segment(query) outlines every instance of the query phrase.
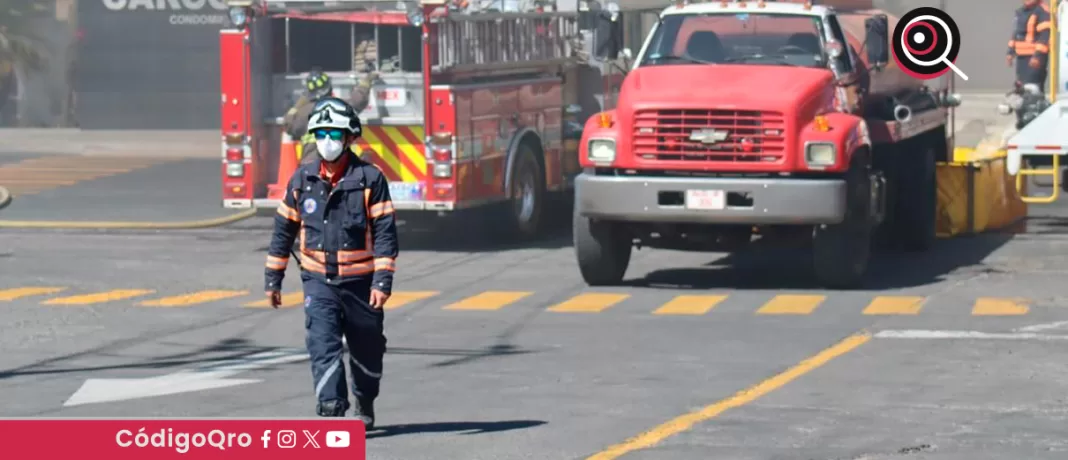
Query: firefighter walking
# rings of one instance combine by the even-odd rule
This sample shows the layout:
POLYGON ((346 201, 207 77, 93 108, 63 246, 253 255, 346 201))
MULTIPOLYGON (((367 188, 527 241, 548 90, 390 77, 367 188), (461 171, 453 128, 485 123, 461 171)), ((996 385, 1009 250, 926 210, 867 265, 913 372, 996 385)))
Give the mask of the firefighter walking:
POLYGON ((1006 61, 1009 66, 1015 65, 1016 80, 1022 84, 1034 83, 1044 92, 1048 68, 1048 60, 1051 20, 1051 14, 1041 0, 1023 0, 1023 5, 1016 10, 1013 25, 1013 30, 1009 41, 1006 61))
MULTIPOLYGON (((304 80, 303 94, 294 105, 283 117, 284 131, 294 139, 298 139, 301 144, 301 164, 316 164, 319 158, 317 154, 315 140, 308 131, 307 126, 308 118, 317 102, 327 97, 333 97, 333 84, 331 78, 321 70, 315 69, 310 72, 304 80)), ((348 102, 358 114, 370 104, 370 93, 373 83, 378 77, 378 72, 370 71, 360 78, 351 92, 348 102)))
POLYGON ((354 108, 342 99, 327 96, 315 105, 308 119, 308 131, 314 138, 321 160, 316 164, 302 164, 291 178, 275 219, 275 227, 268 252, 265 274, 266 291, 270 304, 276 308, 281 304, 281 285, 295 239, 299 236, 299 260, 303 284, 306 337, 319 416, 342 417, 351 406, 370 430, 374 423, 373 401, 378 397, 386 343, 383 330, 384 306, 390 295, 398 248, 394 211, 386 178, 377 167, 360 159, 349 148, 361 134, 361 125, 354 108), (350 404, 347 394, 342 337, 347 340, 355 400, 350 404))

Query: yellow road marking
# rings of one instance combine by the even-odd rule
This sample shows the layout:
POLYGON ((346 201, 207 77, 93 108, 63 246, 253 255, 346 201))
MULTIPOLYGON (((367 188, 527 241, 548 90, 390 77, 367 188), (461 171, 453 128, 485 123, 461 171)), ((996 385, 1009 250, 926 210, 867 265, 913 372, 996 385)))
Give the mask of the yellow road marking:
POLYGON ((654 311, 653 314, 660 315, 701 315, 705 314, 727 298, 729 296, 723 295, 681 295, 674 298, 654 311))
POLYGON ((924 297, 910 296, 880 296, 873 299, 863 312, 866 315, 917 315, 923 307, 924 297))
POLYGON ((805 315, 810 314, 825 300, 825 296, 815 295, 778 295, 762 306, 756 313, 760 314, 777 315, 786 314, 805 315))
POLYGON ((629 297, 629 295, 625 294, 595 293, 581 294, 549 308, 548 311, 555 312, 582 313, 597 313, 605 310, 629 297))
POLYGON ((174 160, 163 158, 121 157, 98 157, 61 155, 57 156, 41 157, 28 159, 15 164, 8 165, 7 168, 14 169, 26 166, 46 166, 67 167, 72 169, 76 169, 82 166, 87 167, 100 166, 135 167, 153 165, 168 162, 174 160))
POLYGON ((697 424, 711 419, 730 409, 739 407, 754 401, 763 396, 822 366, 828 362, 853 350, 870 340, 871 336, 867 334, 856 334, 808 358, 791 368, 754 386, 741 391, 730 397, 693 412, 680 416, 619 444, 611 446, 604 450, 587 458, 586 460, 612 460, 634 451, 652 447, 667 438, 690 429, 697 424))
POLYGON ((54 179, 32 178, 20 178, 18 179, 2 179, 6 187, 11 184, 28 185, 59 186, 60 185, 71 185, 76 184, 79 180, 71 179, 54 179))
MULTIPOLYGON (((280 308, 289 308, 300 305, 303 305, 304 299, 302 292, 294 292, 290 293, 282 293, 282 303, 280 308)), ((255 308, 270 308, 269 301, 265 298, 260 300, 247 303, 243 305, 244 307, 255 308)))
POLYGON ((973 307, 972 314, 978 316, 998 316, 1023 315, 1029 313, 1029 308, 1026 301, 1022 299, 998 298, 978 298, 973 307))
POLYGON ((384 308, 386 310, 391 310, 399 308, 407 304, 432 297, 440 293, 436 291, 412 291, 410 292, 395 292, 391 295, 384 308))
POLYGON ((10 179, 48 177, 57 178, 70 178, 71 176, 82 177, 97 177, 116 174, 129 171, 128 169, 108 171, 65 170, 40 170, 28 169, 6 170, 0 169, 0 178, 10 179))
POLYGON ((446 310, 498 310, 517 301, 533 294, 533 292, 519 291, 488 291, 464 299, 442 308, 446 310))
POLYGON ((0 173, 5 172, 40 172, 75 173, 79 172, 86 173, 117 173, 129 171, 129 167, 117 168, 105 168, 83 167, 59 167, 49 166, 37 167, 33 166, 25 167, 21 166, 17 168, 6 168, 0 167, 0 173))
POLYGON ((153 293, 156 291, 150 290, 131 289, 129 290, 114 290, 82 295, 56 298, 42 302, 43 305, 85 305, 115 301, 121 300, 153 293))
POLYGON ((31 296, 52 294, 62 291, 67 288, 59 287, 24 287, 22 288, 15 288, 0 290, 0 301, 9 301, 25 297, 31 296))
POLYGON ((152 307, 176 307, 192 305, 208 302, 221 300, 249 294, 249 291, 219 290, 206 290, 182 295, 166 297, 142 302, 140 305, 152 307))

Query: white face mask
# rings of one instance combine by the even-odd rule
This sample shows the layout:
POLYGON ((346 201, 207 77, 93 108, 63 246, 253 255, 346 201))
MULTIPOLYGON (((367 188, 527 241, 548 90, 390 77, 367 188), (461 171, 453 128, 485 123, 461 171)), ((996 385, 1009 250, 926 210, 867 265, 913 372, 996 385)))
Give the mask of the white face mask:
POLYGON ((344 149, 341 141, 340 141, 327 138, 325 139, 316 140, 316 145, 319 155, 325 160, 329 162, 336 161, 341 155, 344 149))

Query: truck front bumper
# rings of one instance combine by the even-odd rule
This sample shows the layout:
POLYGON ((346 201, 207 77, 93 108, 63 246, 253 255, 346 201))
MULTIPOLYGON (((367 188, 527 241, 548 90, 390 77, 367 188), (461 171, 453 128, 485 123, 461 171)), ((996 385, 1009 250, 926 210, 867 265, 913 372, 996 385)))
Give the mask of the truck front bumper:
POLYGON ((576 179, 576 206, 579 213, 586 217, 617 221, 642 222, 773 225, 806 224, 834 224, 842 221, 846 211, 846 185, 843 179, 726 178, 659 177, 647 176, 601 176, 582 173, 576 179), (726 193, 726 206, 723 210, 691 209, 686 206, 687 190, 718 190, 726 193))

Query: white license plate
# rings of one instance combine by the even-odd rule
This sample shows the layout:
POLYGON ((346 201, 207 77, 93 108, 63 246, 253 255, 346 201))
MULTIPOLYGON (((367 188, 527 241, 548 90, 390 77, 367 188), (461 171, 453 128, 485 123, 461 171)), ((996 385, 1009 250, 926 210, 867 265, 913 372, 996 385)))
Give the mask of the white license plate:
POLYGON ((421 201, 423 198, 423 183, 419 182, 414 183, 396 182, 391 182, 389 185, 390 193, 392 201, 421 201))
POLYGON ((688 209, 711 210, 722 210, 726 208, 726 195, 724 191, 720 190, 687 190, 686 195, 686 206, 688 209))

